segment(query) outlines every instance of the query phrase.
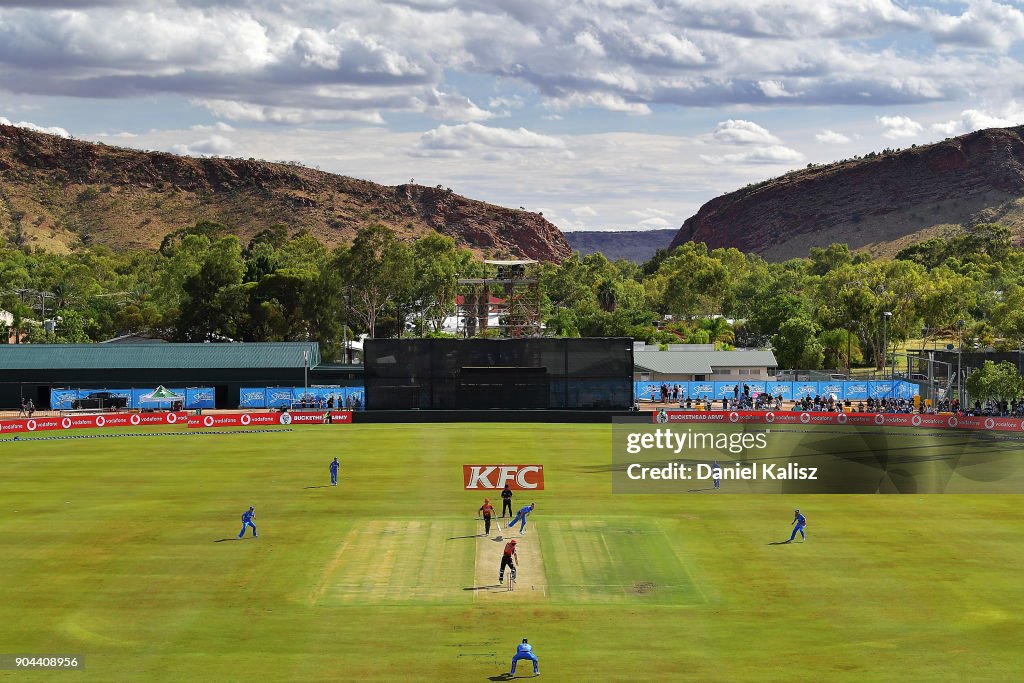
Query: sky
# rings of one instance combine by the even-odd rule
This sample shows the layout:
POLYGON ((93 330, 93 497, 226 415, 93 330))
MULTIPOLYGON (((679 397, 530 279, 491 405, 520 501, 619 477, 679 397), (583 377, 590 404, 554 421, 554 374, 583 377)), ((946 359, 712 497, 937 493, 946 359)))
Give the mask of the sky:
POLYGON ((1024 124, 1024 4, 1005 0, 580 0, 0 0, 0 121, 111 145, 176 153, 288 161, 385 184, 442 185, 470 198, 541 212, 562 230, 677 228, 708 199, 798 168, 882 150, 932 142, 982 128, 1024 124))

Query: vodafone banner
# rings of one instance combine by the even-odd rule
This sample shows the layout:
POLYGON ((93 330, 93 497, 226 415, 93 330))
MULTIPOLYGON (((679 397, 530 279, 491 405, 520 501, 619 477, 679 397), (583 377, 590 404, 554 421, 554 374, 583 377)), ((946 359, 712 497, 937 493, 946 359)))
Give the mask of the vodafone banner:
POLYGON ((242 427, 257 426, 287 426, 299 424, 349 424, 353 421, 351 411, 306 411, 296 412, 251 413, 245 412, 198 415, 189 416, 187 422, 188 428, 242 427))
POLYGON ((776 412, 770 411, 660 411, 651 414, 654 423, 702 423, 779 424, 876 426, 901 427, 918 427, 934 429, 956 429, 1002 431, 1023 431, 1024 421, 1020 418, 998 417, 960 417, 950 414, 898 414, 864 413, 832 413, 785 411, 776 412))
POLYGON ((513 490, 544 490, 543 465, 463 465, 464 485, 465 490, 502 490, 506 484, 513 490))
POLYGON ((184 426, 188 417, 186 412, 168 412, 164 413, 120 413, 89 415, 81 415, 8 420, 0 420, 0 434, 88 428, 103 428, 162 425, 177 425, 184 426))

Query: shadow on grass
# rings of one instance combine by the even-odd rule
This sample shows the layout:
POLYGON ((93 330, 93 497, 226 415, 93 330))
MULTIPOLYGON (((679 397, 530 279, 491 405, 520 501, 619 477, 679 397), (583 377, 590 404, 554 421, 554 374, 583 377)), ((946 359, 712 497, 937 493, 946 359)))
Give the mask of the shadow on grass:
POLYGON ((228 541, 237 541, 242 540, 236 537, 228 537, 230 538, 225 538, 219 539, 214 541, 214 543, 220 543, 228 541))
POLYGON ((488 680, 493 681, 509 681, 518 679, 523 678, 533 678, 536 676, 533 674, 519 674, 513 675, 506 673, 498 675, 489 677, 488 680))
POLYGON ((453 540, 473 538, 478 538, 484 536, 484 534, 477 534, 473 535, 461 536, 454 537, 450 537, 446 540, 453 540))
POLYGON ((769 546, 782 545, 790 544, 793 542, 789 540, 785 540, 783 541, 779 541, 768 543, 769 546))
POLYGON ((328 488, 331 486, 329 485, 321 485, 317 486, 307 486, 303 488, 305 489, 311 489, 328 488))
POLYGON ((462 589, 465 591, 472 591, 487 590, 500 587, 503 585, 501 584, 492 584, 494 585, 477 586, 471 587, 466 587, 462 589))

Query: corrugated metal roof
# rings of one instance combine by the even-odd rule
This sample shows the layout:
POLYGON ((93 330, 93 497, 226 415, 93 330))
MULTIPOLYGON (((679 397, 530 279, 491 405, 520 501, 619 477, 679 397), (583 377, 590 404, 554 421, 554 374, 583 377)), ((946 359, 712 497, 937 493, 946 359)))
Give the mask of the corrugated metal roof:
POLYGON ((302 368, 304 364, 303 350, 309 349, 309 363, 312 368, 320 363, 319 345, 315 342, 282 342, 276 343, 88 344, 36 344, 0 345, 0 369, 94 369, 117 368, 280 368, 287 367, 302 368))
POLYGON ((777 362, 772 351, 741 351, 634 351, 634 367, 664 374, 712 374, 712 368, 777 367, 777 362))

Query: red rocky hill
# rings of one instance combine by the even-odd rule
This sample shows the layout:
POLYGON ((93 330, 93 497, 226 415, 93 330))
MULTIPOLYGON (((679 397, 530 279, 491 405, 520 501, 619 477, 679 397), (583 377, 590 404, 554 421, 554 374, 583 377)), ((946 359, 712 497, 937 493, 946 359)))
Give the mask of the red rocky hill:
POLYGON ((293 231, 305 229, 328 245, 350 242, 359 228, 381 222, 410 238, 435 230, 480 253, 559 261, 570 254, 570 248, 561 232, 539 214, 497 206, 465 198, 441 187, 434 188, 411 184, 391 187, 290 164, 227 158, 195 158, 94 144, 0 124, 0 232, 19 243, 63 252, 82 244, 105 244, 115 249, 158 247, 165 234, 208 219, 226 224, 244 241, 273 224, 283 224, 293 231))

